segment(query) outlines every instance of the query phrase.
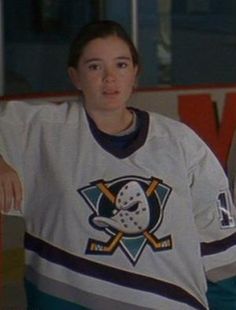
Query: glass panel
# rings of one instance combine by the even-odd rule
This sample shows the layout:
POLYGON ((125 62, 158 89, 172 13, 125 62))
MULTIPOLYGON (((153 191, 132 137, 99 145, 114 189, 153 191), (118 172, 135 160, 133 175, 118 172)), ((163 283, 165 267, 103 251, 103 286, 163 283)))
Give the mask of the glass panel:
MULTIPOLYGON (((142 72, 139 82, 139 87, 152 87, 164 85, 181 85, 229 83, 236 83, 235 61, 236 55, 236 0, 184 0, 180 1, 164 0, 137 0, 138 14, 138 48, 141 56, 142 72)), ((5 67, 5 94, 16 94, 34 92, 60 92, 74 90, 68 78, 66 64, 69 44, 72 38, 81 26, 92 20, 100 18, 112 19, 121 23, 131 35, 132 16, 131 11, 132 0, 20 0, 3 0, 5 67)))
POLYGON ((236 67, 235 63, 236 55, 236 0, 186 0, 184 1, 173 1, 172 20, 172 48, 173 52, 172 67, 172 85, 178 85, 230 83, 236 83, 236 67))
POLYGON ((142 74, 140 81, 140 86, 146 86, 151 87, 163 84, 171 84, 171 78, 170 72, 171 64, 171 0, 152 0, 148 1, 140 0, 138 3, 139 29, 139 49, 142 60, 143 67, 142 74))
POLYGON ((4 35, 5 55, 5 94, 13 94, 35 92, 48 92, 63 91, 73 89, 68 79, 66 66, 69 43, 74 35, 81 26, 91 20, 97 17, 97 6, 94 1, 74 0, 20 0, 6 0, 3 7, 4 17, 4 27, 5 31, 4 35))

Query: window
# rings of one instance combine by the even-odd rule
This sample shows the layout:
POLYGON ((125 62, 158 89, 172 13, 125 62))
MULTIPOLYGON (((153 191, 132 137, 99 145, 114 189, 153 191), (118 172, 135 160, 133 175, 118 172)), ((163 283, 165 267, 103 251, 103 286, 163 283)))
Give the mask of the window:
POLYGON ((67 76, 67 55, 70 42, 81 26, 92 20, 104 18, 113 19, 121 23, 132 36, 133 25, 133 9, 137 8, 137 45, 141 56, 142 74, 139 83, 139 87, 154 87, 164 85, 181 85, 229 83, 235 83, 236 79, 235 61, 236 51, 236 4, 234 0, 184 0, 180 1, 164 0, 118 0, 20 0, 2 0, 3 34, 3 50, 4 70, 2 70, 0 61, 0 89, 4 95, 14 94, 70 91, 74 89, 67 76))

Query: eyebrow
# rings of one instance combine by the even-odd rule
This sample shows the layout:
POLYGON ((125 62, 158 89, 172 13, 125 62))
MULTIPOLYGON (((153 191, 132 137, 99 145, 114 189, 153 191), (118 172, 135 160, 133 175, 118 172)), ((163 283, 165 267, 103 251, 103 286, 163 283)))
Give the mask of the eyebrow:
MULTIPOLYGON (((85 59, 83 63, 85 64, 98 61, 104 61, 100 58, 88 58, 90 59, 85 59)), ((114 59, 116 60, 126 60, 131 61, 131 57, 127 56, 119 56, 114 59)))

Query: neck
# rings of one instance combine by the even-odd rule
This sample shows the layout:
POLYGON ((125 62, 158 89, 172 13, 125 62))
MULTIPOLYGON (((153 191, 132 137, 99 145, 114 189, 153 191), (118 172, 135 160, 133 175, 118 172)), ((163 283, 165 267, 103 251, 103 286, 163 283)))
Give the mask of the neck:
POLYGON ((133 121, 133 113, 129 110, 126 108, 121 110, 113 111, 107 111, 100 113, 96 113, 96 111, 86 111, 96 124, 97 127, 102 131, 108 134, 113 134, 111 135, 117 134, 125 130, 131 126, 133 121))

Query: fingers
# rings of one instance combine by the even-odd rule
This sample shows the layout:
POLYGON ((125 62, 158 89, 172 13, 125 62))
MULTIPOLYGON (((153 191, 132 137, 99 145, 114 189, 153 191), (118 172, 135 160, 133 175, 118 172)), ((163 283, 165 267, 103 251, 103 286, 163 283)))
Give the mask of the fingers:
POLYGON ((3 211, 6 211, 4 210, 5 202, 5 197, 4 190, 2 186, 0 186, 0 214, 2 210, 3 211))
POLYGON ((0 175, 0 208, 4 213, 8 213, 12 208, 16 210, 20 210, 21 206, 22 196, 22 188, 21 183, 18 176, 14 170, 10 169, 8 169, 10 170, 6 173, 0 175))
POLYGON ((9 182, 5 182, 2 184, 3 196, 3 209, 5 213, 6 211, 6 213, 10 211, 12 204, 13 196, 12 187, 10 183, 9 182))
POLYGON ((21 183, 19 179, 19 177, 17 181, 17 182, 14 183, 12 187, 13 195, 14 199, 13 204, 13 208, 16 210, 20 210, 21 208, 21 204, 23 197, 23 192, 21 183))

